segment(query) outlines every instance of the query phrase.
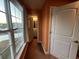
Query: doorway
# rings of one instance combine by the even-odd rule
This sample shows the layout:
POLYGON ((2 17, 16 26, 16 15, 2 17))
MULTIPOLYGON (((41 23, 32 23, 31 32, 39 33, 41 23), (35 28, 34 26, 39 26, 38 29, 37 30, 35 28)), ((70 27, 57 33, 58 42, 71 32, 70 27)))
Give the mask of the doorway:
POLYGON ((32 15, 28 17, 28 25, 29 37, 29 41, 31 41, 33 39, 37 39, 38 42, 39 40, 39 23, 38 16, 34 15, 35 16, 32 15))

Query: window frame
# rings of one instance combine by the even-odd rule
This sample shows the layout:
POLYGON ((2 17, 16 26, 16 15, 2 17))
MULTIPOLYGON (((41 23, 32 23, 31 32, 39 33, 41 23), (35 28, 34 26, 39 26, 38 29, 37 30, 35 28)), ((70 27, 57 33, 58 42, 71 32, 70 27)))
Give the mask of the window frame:
MULTIPOLYGON (((24 39, 24 44, 26 40, 25 39, 25 28, 24 15, 24 11, 21 5, 15 0, 4 0, 4 4, 5 12, 4 12, 0 10, 0 12, 1 12, 6 14, 6 18, 8 26, 8 30, 6 30, 0 31, 0 33, 2 33, 9 32, 11 37, 11 41, 12 45, 10 46, 12 46, 13 54, 11 57, 13 58, 11 59, 15 59, 16 55, 17 55, 16 52, 15 42, 14 31, 18 29, 16 28, 17 29, 13 29, 13 27, 11 15, 10 2, 12 2, 17 8, 21 10, 22 14, 23 26, 22 30, 23 28, 24 39)), ((20 47, 19 51, 21 49, 20 47)), ((19 52, 18 51, 18 53, 19 53, 19 52)))

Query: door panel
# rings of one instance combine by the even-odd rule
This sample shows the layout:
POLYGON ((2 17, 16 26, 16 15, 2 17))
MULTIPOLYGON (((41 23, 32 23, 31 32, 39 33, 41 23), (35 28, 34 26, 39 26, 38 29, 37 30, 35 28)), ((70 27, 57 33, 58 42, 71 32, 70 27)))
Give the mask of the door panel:
POLYGON ((56 37, 54 34, 53 43, 53 48, 54 46, 53 51, 54 56, 57 56, 57 58, 66 59, 64 58, 69 58, 69 54, 71 45, 71 43, 70 43, 72 38, 64 36, 60 36, 56 35, 56 37))
POLYGON ((55 31, 55 33, 58 33, 56 34, 61 35, 70 36, 70 38, 73 34, 74 25, 75 21, 76 9, 68 9, 61 12, 58 12, 58 14, 56 16, 55 31))
POLYGON ((76 55, 78 46, 78 43, 76 43, 72 42, 71 44, 69 56, 69 59, 76 59, 76 55))
MULTIPOLYGON (((53 52, 54 56, 57 56, 57 58, 66 59, 64 58, 69 58, 70 45, 70 42, 67 42, 63 40, 59 41, 61 40, 54 40, 54 47, 53 52)), ((55 39, 56 39, 56 38, 55 37, 55 39)))

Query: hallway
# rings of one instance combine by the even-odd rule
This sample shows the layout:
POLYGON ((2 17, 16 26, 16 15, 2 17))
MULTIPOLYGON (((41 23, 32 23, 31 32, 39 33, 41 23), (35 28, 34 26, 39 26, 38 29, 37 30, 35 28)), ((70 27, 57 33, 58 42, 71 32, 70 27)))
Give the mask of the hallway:
POLYGON ((53 56, 49 55, 45 55, 41 45, 40 44, 39 42, 38 44, 36 39, 35 39, 33 40, 31 41, 33 42, 30 42, 27 48, 27 49, 24 59, 58 59, 53 56))

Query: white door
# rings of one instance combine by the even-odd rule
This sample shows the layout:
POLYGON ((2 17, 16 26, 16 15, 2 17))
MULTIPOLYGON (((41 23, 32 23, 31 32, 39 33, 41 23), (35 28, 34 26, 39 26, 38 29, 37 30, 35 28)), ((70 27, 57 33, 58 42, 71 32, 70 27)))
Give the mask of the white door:
POLYGON ((78 47, 78 43, 79 39, 78 41, 79 37, 79 10, 78 12, 79 8, 78 10, 79 6, 79 1, 72 3, 61 7, 57 7, 52 9, 53 10, 52 23, 52 27, 51 40, 50 53, 55 56, 59 59, 76 59, 76 56, 78 47))

